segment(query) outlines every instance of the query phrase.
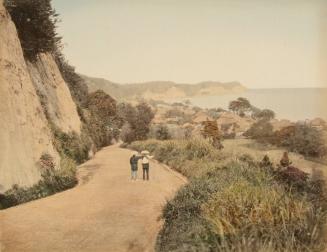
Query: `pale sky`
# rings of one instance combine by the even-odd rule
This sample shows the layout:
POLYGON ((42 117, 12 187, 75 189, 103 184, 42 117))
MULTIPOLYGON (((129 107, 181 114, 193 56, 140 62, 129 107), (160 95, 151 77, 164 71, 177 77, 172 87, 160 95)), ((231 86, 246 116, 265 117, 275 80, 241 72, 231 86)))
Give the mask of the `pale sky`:
POLYGON ((327 1, 321 0, 176 0, 51 0, 62 20, 58 31, 63 37, 65 47, 64 52, 70 63, 75 66, 78 72, 95 77, 102 77, 115 82, 124 83, 131 83, 158 80, 167 80, 182 83, 193 83, 210 80, 215 81, 238 81, 250 88, 289 87, 308 87, 325 86, 327 82, 327 1))

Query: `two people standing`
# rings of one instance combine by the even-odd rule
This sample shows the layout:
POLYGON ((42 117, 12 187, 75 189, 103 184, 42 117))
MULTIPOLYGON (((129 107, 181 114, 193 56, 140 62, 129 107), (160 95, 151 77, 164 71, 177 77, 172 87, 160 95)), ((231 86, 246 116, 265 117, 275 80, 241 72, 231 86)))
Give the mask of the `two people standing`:
POLYGON ((137 177, 138 166, 138 162, 141 158, 142 162, 143 176, 143 180, 149 180, 149 167, 150 169, 149 160, 153 156, 149 156, 149 152, 147 151, 143 151, 142 150, 141 155, 137 152, 136 153, 135 151, 130 159, 131 171, 131 179, 136 181, 137 177))

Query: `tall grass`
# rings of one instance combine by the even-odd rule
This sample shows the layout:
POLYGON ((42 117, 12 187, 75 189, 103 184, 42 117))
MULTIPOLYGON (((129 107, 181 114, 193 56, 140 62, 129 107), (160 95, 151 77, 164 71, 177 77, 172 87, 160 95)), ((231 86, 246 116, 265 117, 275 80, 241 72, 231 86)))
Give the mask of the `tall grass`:
POLYGON ((166 164, 181 173, 185 176, 189 178, 205 173, 212 170, 216 167, 218 163, 224 159, 223 155, 216 149, 207 141, 203 139, 199 138, 188 140, 169 140, 163 141, 157 140, 137 141, 132 143, 129 147, 133 149, 138 151, 147 150, 151 152, 157 160, 166 164))
POLYGON ((301 186, 283 180, 268 162, 266 166, 254 159, 250 155, 244 156, 231 160, 227 154, 223 155, 204 140, 193 139, 191 140, 176 140, 164 141, 150 140, 143 142, 136 142, 131 145, 132 149, 141 150, 146 149, 152 152, 158 160, 168 164, 188 177, 191 181, 178 192, 174 199, 170 200, 165 207, 163 213, 164 225, 158 237, 156 251, 321 251, 324 247, 323 227, 325 223, 327 206, 324 188, 322 183, 308 180, 301 186))

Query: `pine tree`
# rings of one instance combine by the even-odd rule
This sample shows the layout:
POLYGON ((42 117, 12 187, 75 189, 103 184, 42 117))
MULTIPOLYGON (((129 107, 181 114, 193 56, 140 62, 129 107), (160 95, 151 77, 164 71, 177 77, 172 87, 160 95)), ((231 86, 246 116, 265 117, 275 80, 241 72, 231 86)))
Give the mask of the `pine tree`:
POLYGON ((25 56, 29 60, 34 61, 38 53, 47 52, 55 52, 60 47, 61 39, 56 32, 56 25, 58 21, 58 15, 52 7, 51 4, 51 0, 6 0, 5 4, 6 8, 10 14, 12 19, 15 24, 25 56))

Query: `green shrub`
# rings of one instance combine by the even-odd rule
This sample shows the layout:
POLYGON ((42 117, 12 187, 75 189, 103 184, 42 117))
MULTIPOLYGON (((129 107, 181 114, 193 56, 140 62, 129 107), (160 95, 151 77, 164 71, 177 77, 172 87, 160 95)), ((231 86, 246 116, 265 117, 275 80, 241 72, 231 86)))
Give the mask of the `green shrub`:
POLYGON ((79 136, 76 132, 66 133, 57 128, 54 128, 54 144, 58 152, 60 153, 61 157, 67 157, 73 160, 78 164, 80 164, 88 160, 88 155, 90 148, 91 144, 89 139, 87 137, 82 131, 82 136, 79 136))
POLYGON ((158 126, 155 130, 155 135, 156 139, 161 140, 166 140, 171 139, 171 134, 170 136, 169 130, 167 126, 160 124, 162 125, 158 125, 158 126))
POLYGON ((4 209, 7 208, 24 203, 41 198, 54 194, 58 192, 72 188, 78 183, 76 176, 76 165, 74 161, 65 157, 61 161, 60 168, 58 170, 54 168, 53 160, 51 156, 47 154, 43 154, 40 159, 40 163, 41 179, 38 183, 30 187, 19 187, 18 185, 14 185, 11 189, 7 191, 2 195, 0 197, 0 208, 4 209))

